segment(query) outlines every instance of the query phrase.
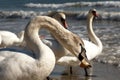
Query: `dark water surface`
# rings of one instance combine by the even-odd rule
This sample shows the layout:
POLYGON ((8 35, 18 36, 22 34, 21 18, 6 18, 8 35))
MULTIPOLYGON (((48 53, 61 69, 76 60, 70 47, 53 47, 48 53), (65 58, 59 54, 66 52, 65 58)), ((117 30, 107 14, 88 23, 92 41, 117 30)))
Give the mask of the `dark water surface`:
POLYGON ((93 62, 93 66, 92 71, 93 76, 91 77, 85 77, 84 74, 84 70, 82 68, 78 67, 73 67, 73 74, 72 75, 68 74, 69 72, 69 68, 67 67, 65 67, 57 65, 56 66, 54 70, 50 76, 53 80, 119 80, 120 78, 120 70, 117 68, 108 64, 99 63, 97 62, 93 62))

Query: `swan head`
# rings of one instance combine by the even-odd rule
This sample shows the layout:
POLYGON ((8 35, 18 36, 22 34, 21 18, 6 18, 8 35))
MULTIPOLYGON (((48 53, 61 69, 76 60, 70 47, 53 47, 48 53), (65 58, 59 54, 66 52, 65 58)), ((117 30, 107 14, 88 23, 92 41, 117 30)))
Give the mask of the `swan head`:
POLYGON ((55 13, 52 17, 54 18, 61 23, 62 26, 67 29, 68 27, 66 20, 66 15, 65 14, 61 12, 59 12, 55 13))
POLYGON ((90 9, 88 13, 88 16, 91 17, 98 17, 98 15, 96 11, 96 9, 90 9))

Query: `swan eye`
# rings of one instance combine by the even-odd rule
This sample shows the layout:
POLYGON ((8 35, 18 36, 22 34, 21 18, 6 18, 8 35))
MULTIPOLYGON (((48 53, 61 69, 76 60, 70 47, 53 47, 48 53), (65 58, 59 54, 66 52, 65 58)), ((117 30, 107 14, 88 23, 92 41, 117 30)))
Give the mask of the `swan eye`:
POLYGON ((98 14, 96 14, 96 11, 92 11, 92 14, 96 17, 98 17, 98 14))
POLYGON ((62 18, 61 19, 62 22, 66 20, 62 18))
POLYGON ((96 14, 96 11, 92 11, 93 14, 96 14))

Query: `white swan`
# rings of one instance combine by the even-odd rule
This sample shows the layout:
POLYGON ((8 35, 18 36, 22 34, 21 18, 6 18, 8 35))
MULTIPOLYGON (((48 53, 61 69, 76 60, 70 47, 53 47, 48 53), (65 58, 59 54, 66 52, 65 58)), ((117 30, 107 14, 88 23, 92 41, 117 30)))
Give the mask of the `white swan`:
POLYGON ((9 31, 0 31, 0 48, 2 48, 9 47, 14 45, 15 46, 19 45, 23 40, 24 36, 24 32, 22 30, 18 35, 18 37, 16 34, 9 31))
POLYGON ((100 54, 101 54, 103 48, 101 40, 97 37, 93 29, 92 22, 93 24, 93 18, 97 16, 98 16, 96 10, 97 9, 90 9, 89 14, 88 12, 87 23, 87 28, 88 36, 90 40, 91 41, 83 40, 83 41, 85 45, 86 53, 88 60, 91 60, 100 54), (94 50, 94 51, 93 52, 93 50, 94 50))
MULTIPOLYGON (((53 36, 64 46, 77 56, 78 56, 79 59, 81 57, 81 53, 80 55, 82 49, 81 48, 82 43, 80 39, 78 39, 78 36, 69 31, 65 29, 55 20, 49 17, 45 16, 37 16, 36 18, 32 19, 26 27, 25 30, 24 38, 26 42, 27 47, 32 51, 35 56, 36 57, 29 56, 30 53, 27 53, 25 50, 24 52, 20 50, 6 49, 0 49, 0 79, 3 80, 40 80, 40 79, 42 80, 48 76, 52 71, 54 67, 55 63, 55 58, 54 54, 51 49, 42 42, 39 38, 39 37, 38 33, 39 29, 44 28, 50 31, 53 36)), ((82 60, 80 59, 84 65, 84 66, 88 67, 90 66, 89 63, 85 62, 85 61, 84 57, 82 60)))
MULTIPOLYGON (((96 10, 95 9, 91 9, 88 14, 87 19, 87 27, 89 39, 92 41, 89 41, 82 39, 84 43, 86 51, 86 53, 88 60, 91 60, 97 56, 102 52, 102 43, 98 37, 96 35, 93 30, 92 24, 93 20, 94 17, 97 16, 96 10)), ((54 52, 57 58, 57 63, 61 65, 77 66, 80 64, 79 60, 75 57, 73 55, 72 56, 70 52, 60 45, 57 41, 49 39, 50 40, 44 40, 43 42, 47 44, 47 45, 51 47, 51 48, 54 52)), ((86 72, 85 70, 85 75, 88 76, 87 70, 86 72)))
MULTIPOLYGON (((98 38, 94 32, 92 25, 93 19, 94 17, 98 16, 96 12, 96 9, 91 9, 88 14, 87 23, 87 28, 88 36, 90 40, 91 41, 83 40, 83 41, 85 45, 86 53, 88 60, 91 60, 102 53, 103 47, 101 40, 98 38)), ((85 71, 85 75, 88 76, 88 73, 86 68, 85 71)))

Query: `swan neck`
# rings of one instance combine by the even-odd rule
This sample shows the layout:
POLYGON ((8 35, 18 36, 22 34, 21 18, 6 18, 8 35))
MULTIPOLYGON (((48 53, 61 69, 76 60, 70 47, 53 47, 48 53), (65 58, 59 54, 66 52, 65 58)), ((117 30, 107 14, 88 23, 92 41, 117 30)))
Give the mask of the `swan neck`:
POLYGON ((91 16, 92 17, 88 16, 87 20, 87 24, 88 36, 90 40, 91 41, 96 45, 100 47, 102 47, 102 44, 100 40, 96 35, 93 29, 93 25, 92 27, 93 23, 93 18, 95 17, 91 16))
MULTIPOLYGON (((39 29, 41 28, 41 24, 36 21, 34 23, 34 19, 32 23, 31 21, 28 25, 25 30, 27 30, 25 32, 25 36, 24 34, 25 38, 26 44, 29 49, 33 52, 36 59, 41 59, 42 62, 42 57, 44 60, 44 55, 46 55, 46 53, 42 52, 44 51, 44 47, 46 47, 46 46, 41 40, 39 37, 39 29), (31 33, 32 33, 32 34, 31 35, 31 33)), ((48 55, 49 54, 47 54, 47 55, 48 55)))
POLYGON ((45 23, 41 21, 42 19, 41 17, 39 20, 36 18, 32 20, 31 20, 26 27, 25 30, 24 38, 26 43, 27 48, 32 51, 33 55, 33 59, 34 58, 36 63, 39 68, 40 66, 42 70, 42 67, 44 70, 44 67, 47 71, 51 71, 53 68, 55 64, 55 58, 54 54, 50 48, 42 42, 40 38, 39 37, 39 31, 41 28, 42 27, 47 25, 42 25, 45 23), (50 68, 46 68, 46 66, 48 67, 50 68))

